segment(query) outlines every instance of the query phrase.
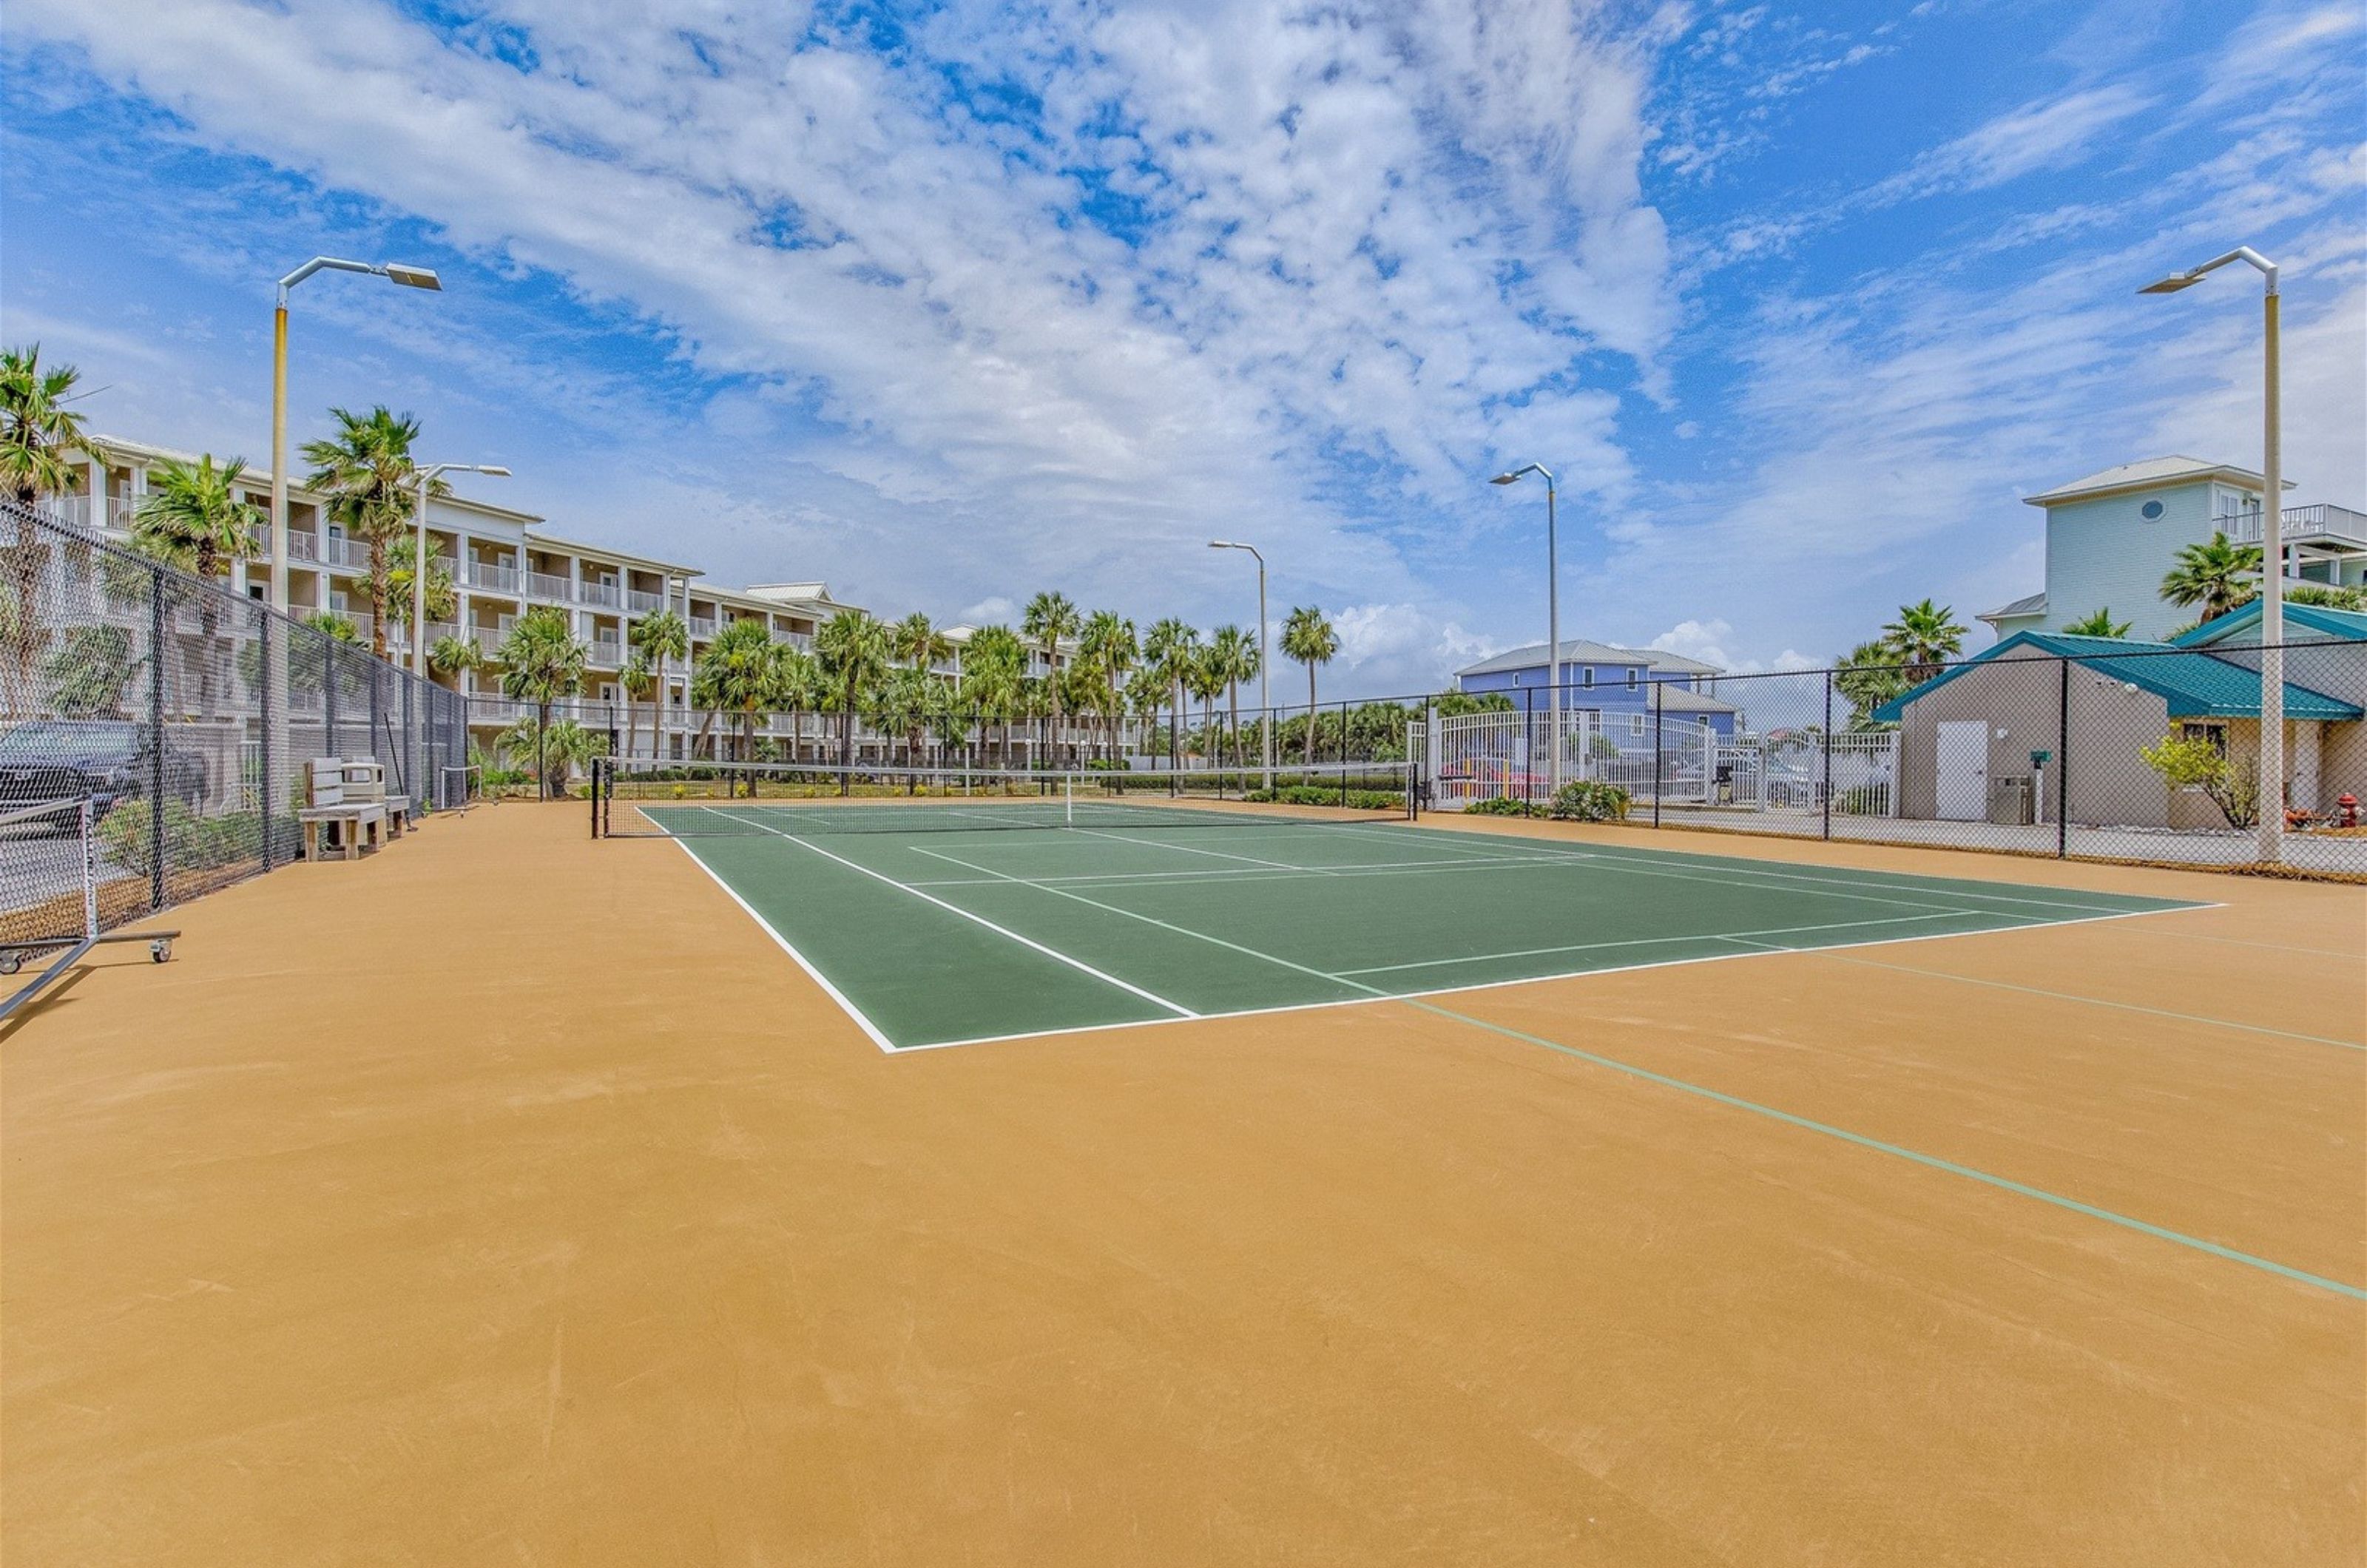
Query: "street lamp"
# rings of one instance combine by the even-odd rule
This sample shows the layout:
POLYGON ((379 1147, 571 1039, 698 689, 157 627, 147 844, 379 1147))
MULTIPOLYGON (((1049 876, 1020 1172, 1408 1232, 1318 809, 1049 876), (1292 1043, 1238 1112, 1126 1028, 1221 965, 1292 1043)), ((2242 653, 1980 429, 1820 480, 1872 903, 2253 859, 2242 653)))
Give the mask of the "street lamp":
POLYGON ((510 477, 512 471, 503 465, 437 463, 418 470, 415 520, 415 546, 410 631, 412 673, 424 680, 426 676, 425 623, 426 581, 429 573, 426 503, 433 484, 442 473, 453 471, 471 472, 493 477, 510 477))
POLYGON ((440 292, 440 278, 432 269, 399 263, 368 264, 318 255, 278 280, 274 326, 270 537, 270 602, 273 608, 284 613, 289 609, 289 587, 288 560, 286 438, 288 301, 290 289, 315 273, 325 270, 353 272, 382 276, 400 286, 440 292))
POLYGON ((2139 290, 2144 294, 2170 294, 2191 288, 2214 270, 2241 260, 2264 276, 2264 415, 2262 538, 2263 567, 2261 638, 2262 647, 2259 760, 2261 803, 2258 827, 2259 857, 2265 863, 2280 860, 2284 820, 2283 658, 2282 506, 2278 265, 2250 247, 2241 246, 2191 270, 2169 276, 2139 290))
POLYGON ((1549 701, 1549 795, 1557 795, 1561 781, 1560 667, 1557 598, 1557 551, 1555 475, 1542 465, 1533 462, 1494 477, 1489 482, 1500 487, 1512 485, 1532 471, 1545 478, 1548 502, 1548 642, 1547 678, 1549 701))
POLYGON ((1263 716, 1261 723, 1263 788, 1269 795, 1273 789, 1274 717, 1270 702, 1270 666, 1266 592, 1266 569, 1262 554, 1251 545, 1242 542, 1214 540, 1208 542, 1211 548, 1241 550, 1251 554, 1257 560, 1260 614, 1260 699, 1263 716))

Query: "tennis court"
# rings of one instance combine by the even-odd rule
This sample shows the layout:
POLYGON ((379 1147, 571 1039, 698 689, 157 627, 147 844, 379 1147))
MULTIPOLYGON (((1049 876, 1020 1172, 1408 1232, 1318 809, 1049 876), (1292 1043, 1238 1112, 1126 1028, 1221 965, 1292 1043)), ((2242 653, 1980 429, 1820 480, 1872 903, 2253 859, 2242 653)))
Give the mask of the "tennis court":
POLYGON ((1384 804, 1357 808, 1143 795, 1112 798, 1041 784, 1024 794, 922 793, 614 803, 611 822, 674 838, 887 1051, 1425 996, 1591 973, 2143 916, 2196 905, 2123 895, 1782 864, 1745 859, 1475 835, 1417 826, 1384 804))

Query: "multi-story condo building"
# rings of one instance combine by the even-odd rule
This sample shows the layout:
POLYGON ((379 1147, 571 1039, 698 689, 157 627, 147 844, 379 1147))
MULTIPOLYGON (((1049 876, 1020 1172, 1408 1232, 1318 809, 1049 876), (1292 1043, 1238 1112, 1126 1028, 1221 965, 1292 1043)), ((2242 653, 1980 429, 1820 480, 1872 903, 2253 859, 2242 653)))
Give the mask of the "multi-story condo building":
MULTIPOLYGON (((2264 479, 2259 473, 2189 457, 2170 456, 2120 465, 2025 498, 2045 513, 2045 581, 2041 591, 1979 615, 2003 639, 2017 632, 2053 632, 2108 608, 2138 638, 2158 638, 2196 619, 2195 610, 2169 604, 2160 597, 2160 584, 2180 548, 2225 533, 2235 544, 2261 543, 2264 479)), ((2352 588, 2367 581, 2367 514, 2338 504, 2282 508, 2283 570, 2287 582, 2352 588)))
MULTIPOLYGON (((775 638, 809 649, 821 624, 848 607, 818 581, 731 590, 706 582, 697 567, 562 537, 548 530, 538 515, 455 494, 432 497, 426 505, 430 548, 456 586, 455 618, 424 628, 428 647, 448 635, 463 637, 489 657, 527 608, 546 605, 564 609, 591 655, 583 698, 561 708, 615 733, 618 746, 642 756, 683 757, 711 730, 690 707, 690 666, 725 624, 758 619, 775 638), (636 703, 619 683, 635 622, 668 608, 685 619, 692 660, 669 661, 662 686, 636 703)), ((367 547, 329 517, 322 497, 292 484, 288 494, 290 613, 307 617, 326 613, 350 623, 364 644, 371 640, 367 547)), ((194 456, 119 437, 95 437, 71 458, 79 483, 43 504, 64 520, 119 538, 127 536, 154 465, 194 456)), ((503 698, 495 674, 481 670, 444 678, 469 695, 472 730, 497 731, 524 712, 503 698)), ((232 587, 259 600, 269 592, 268 539, 258 535, 254 551, 232 566, 232 587)), ((252 468, 242 474, 240 489, 259 508, 268 508, 270 473, 252 468)), ((391 658, 407 663, 411 650, 407 626, 392 617, 385 637, 391 658)))

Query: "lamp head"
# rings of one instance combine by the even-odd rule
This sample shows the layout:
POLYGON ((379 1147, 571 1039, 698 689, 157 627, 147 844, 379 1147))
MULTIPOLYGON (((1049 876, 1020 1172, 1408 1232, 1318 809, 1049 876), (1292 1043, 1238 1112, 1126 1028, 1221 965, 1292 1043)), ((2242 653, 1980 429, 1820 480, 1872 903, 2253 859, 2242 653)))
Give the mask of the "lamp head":
POLYGON ((493 477, 511 477, 512 471, 504 465, 480 465, 475 470, 481 474, 493 477))
POLYGON ((1236 547, 1232 541, 1210 540, 1207 547, 1216 548, 1228 548, 1236 547))
POLYGON ((2201 274, 2180 273, 2161 279, 2140 289, 2140 294, 2156 295, 2169 294, 2180 291, 2202 281, 2201 274))
POLYGON ((381 269, 384 276, 397 285, 430 291, 440 291, 441 287, 439 276, 432 269, 401 263, 386 263, 381 269))
POLYGON ((1505 472, 1493 477, 1489 482, 1498 486, 1505 486, 1516 482, 1522 476, 1517 472, 1505 472))

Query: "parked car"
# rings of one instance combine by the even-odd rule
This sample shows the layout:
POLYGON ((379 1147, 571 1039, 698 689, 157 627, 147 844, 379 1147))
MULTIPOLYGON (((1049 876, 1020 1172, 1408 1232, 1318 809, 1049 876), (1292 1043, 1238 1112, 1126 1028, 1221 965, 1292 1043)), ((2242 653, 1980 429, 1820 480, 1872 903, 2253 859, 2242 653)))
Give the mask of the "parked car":
MULTIPOLYGON (((96 817, 103 817, 122 800, 145 798, 153 788, 158 759, 150 727, 125 720, 40 718, 19 723, 0 733, 0 810, 36 803, 91 797, 96 817)), ((161 758, 164 795, 195 810, 206 795, 206 772, 198 755, 166 740, 161 758)))

